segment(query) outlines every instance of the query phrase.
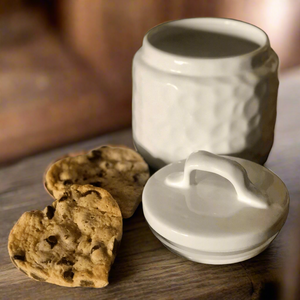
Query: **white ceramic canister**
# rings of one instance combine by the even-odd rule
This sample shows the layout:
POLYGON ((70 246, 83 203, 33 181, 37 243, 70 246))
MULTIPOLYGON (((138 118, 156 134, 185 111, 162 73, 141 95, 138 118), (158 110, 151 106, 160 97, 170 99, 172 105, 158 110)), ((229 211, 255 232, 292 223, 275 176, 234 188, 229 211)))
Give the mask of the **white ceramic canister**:
POLYGON ((260 29, 250 24, 235 20, 215 18, 191 18, 164 23, 150 30, 144 38, 142 46, 136 54, 133 61, 133 121, 133 137, 136 148, 142 155, 150 166, 157 169, 169 163, 186 158, 192 152, 201 149, 215 153, 239 157, 263 164, 266 160, 273 144, 278 84, 278 57, 272 49, 267 34, 260 29))

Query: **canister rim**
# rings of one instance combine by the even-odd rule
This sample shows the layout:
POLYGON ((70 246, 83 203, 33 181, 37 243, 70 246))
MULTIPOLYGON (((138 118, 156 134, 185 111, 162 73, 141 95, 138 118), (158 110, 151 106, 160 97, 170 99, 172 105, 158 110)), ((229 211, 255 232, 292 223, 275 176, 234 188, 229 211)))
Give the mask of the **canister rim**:
POLYGON ((210 68, 212 74, 228 69, 233 72, 237 70, 251 70, 255 67, 262 64, 272 55, 276 55, 271 49, 269 39, 266 33, 261 29, 251 24, 238 20, 222 18, 190 18, 166 22, 161 24, 149 30, 143 40, 143 45, 140 53, 144 61, 153 66, 159 69, 168 70, 174 73, 179 73, 195 75, 203 71, 207 72, 210 68), (257 43, 259 46, 252 51, 239 55, 218 57, 207 57, 184 55, 165 50, 155 44, 154 40, 167 32, 171 28, 174 34, 174 28, 185 28, 195 30, 205 28, 218 34, 220 29, 224 33, 229 33, 229 28, 232 36, 243 38, 248 41, 257 43), (252 65, 255 61, 255 66, 252 65))

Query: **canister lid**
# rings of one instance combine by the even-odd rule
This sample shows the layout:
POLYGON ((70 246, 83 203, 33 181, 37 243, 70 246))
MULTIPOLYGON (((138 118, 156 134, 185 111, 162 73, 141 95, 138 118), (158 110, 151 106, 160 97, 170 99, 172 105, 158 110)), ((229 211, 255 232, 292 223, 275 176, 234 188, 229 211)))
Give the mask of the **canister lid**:
POLYGON ((143 193, 143 209, 145 217, 153 231, 169 243, 195 251, 201 251, 205 253, 230 253, 247 251, 262 246, 269 240, 274 238, 284 224, 288 213, 289 197, 287 189, 279 177, 266 168, 253 162, 237 158, 221 156, 204 151, 198 151, 190 155, 187 160, 170 164, 159 170, 148 180, 143 193))

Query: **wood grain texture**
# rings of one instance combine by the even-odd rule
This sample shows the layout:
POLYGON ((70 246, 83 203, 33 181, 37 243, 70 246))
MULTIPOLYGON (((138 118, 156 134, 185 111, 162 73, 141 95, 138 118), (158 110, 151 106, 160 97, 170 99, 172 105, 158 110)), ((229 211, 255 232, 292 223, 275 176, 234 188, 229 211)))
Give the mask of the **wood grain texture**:
POLYGON ((103 289, 65 288, 32 280, 16 269, 10 261, 7 250, 7 240, 10 229, 24 211, 35 209, 42 209, 52 201, 42 186, 42 176, 45 169, 50 162, 66 153, 93 148, 106 143, 132 145, 131 131, 127 130, 72 145, 25 159, 9 167, 0 169, 0 299, 115 299, 239 299, 278 299, 278 288, 283 287, 283 299, 299 299, 293 295, 288 298, 284 288, 285 278, 297 278, 293 281, 289 280, 289 291, 296 290, 298 270, 292 267, 299 258, 300 249, 295 251, 295 240, 291 239, 292 236, 299 236, 298 222, 300 209, 300 187, 299 183, 300 157, 300 121, 299 117, 300 77, 300 68, 284 75, 281 79, 278 106, 278 117, 274 147, 266 165, 284 181, 290 193, 291 200, 289 217, 281 232, 268 249, 256 257, 242 263, 220 266, 212 266, 190 262, 170 252, 153 236, 146 223, 140 206, 132 218, 124 221, 124 234, 120 250, 110 274, 110 284, 103 289))

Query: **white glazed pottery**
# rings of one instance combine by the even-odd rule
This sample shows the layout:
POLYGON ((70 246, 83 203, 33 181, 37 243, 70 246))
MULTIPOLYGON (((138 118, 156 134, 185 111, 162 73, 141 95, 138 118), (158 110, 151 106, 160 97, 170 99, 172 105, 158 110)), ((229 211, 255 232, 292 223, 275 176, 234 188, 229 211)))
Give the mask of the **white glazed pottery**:
POLYGON ((135 146, 150 166, 157 169, 169 163, 184 159, 192 152, 200 149, 219 154, 235 156, 263 164, 266 160, 273 144, 278 84, 277 70, 278 66, 278 57, 271 48, 268 37, 263 31, 252 25, 237 20, 213 18, 195 18, 174 21, 162 24, 150 30, 144 38, 142 47, 136 54, 133 61, 133 117, 132 126, 135 146))
POLYGON ((210 264, 227 264, 246 260, 262 252, 274 239, 282 227, 288 215, 289 199, 288 192, 283 182, 273 173, 261 165, 239 158, 219 156, 205 151, 199 151, 191 154, 186 161, 181 161, 170 164, 156 172, 148 181, 144 189, 142 202, 145 218, 156 237, 170 250, 192 261, 210 264))

